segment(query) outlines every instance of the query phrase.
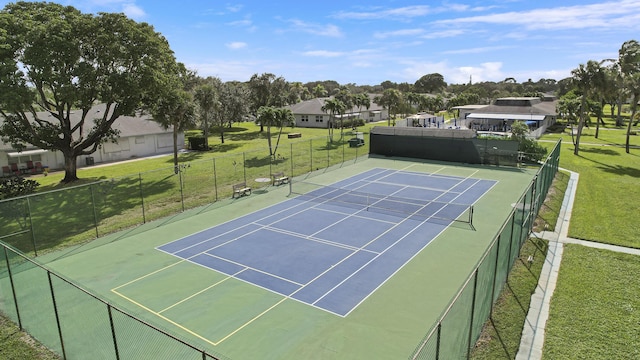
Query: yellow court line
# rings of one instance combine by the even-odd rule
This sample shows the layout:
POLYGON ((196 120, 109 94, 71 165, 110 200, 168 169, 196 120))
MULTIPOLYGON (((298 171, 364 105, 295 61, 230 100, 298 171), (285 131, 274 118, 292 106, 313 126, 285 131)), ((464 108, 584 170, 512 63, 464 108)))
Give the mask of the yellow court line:
POLYGON ((159 317, 181 329, 192 335, 197 337, 202 340, 214 346, 218 345, 217 344, 187 328, 166 317, 159 313, 154 311, 143 305, 135 301, 120 293, 113 288, 111 291, 127 300, 149 312, 159 317))
POLYGON ((128 285, 132 283, 136 282, 142 279, 157 273, 174 266, 187 260, 183 259, 182 259, 172 264, 152 272, 137 278, 126 283, 118 286, 112 289, 112 291, 128 285))
POLYGON ((229 338, 276 307, 288 298, 284 297, 279 301, 251 319, 218 341, 216 342, 210 340, 174 321, 161 314, 163 312, 187 300, 196 296, 209 289, 222 283, 223 282, 233 278, 234 277, 229 276, 222 280, 176 303, 158 312, 155 311, 126 296, 116 290, 120 288, 141 279, 158 272, 171 267, 183 261, 183 260, 148 274, 112 289, 111 290, 112 292, 138 306, 152 314, 157 316, 166 321, 214 346, 216 346, 229 338))
POLYGON ((229 276, 211 285, 204 289, 193 294, 192 295, 177 302, 164 309, 160 310, 159 313, 162 313, 186 301, 210 289, 228 280, 233 277, 229 276))
POLYGON ((274 308, 279 305, 286 300, 287 300, 287 297, 283 297, 282 299, 250 320, 229 334, 223 338, 218 341, 218 342, 214 344, 217 345, 221 343, 229 338, 250 324, 255 321, 274 308))

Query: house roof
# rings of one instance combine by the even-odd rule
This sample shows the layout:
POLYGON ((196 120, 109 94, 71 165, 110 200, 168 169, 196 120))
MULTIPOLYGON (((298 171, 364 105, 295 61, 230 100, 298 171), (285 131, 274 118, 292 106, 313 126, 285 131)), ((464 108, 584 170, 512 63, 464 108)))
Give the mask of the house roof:
POLYGON ((541 98, 521 97, 511 97, 509 98, 504 98, 496 99, 493 104, 480 108, 474 109, 474 115, 485 114, 500 114, 523 115, 545 115, 556 116, 556 101, 551 99, 543 101, 541 98))
MULTIPOLYGON (((308 100, 303 101, 293 105, 288 106, 294 115, 327 115, 327 112, 322 111, 322 108, 327 100, 332 98, 330 97, 325 97, 321 98, 316 98, 308 100)), ((383 110, 383 107, 373 102, 374 94, 368 94, 371 104, 368 111, 379 111, 383 110)), ((351 114, 366 110, 363 108, 359 109, 356 105, 354 107, 346 111, 345 114, 351 114)))
MULTIPOLYGON (((111 127, 120 131, 120 137, 125 137, 151 135, 158 134, 171 133, 171 130, 166 130, 158 123, 152 120, 151 116, 147 114, 143 114, 136 116, 120 116, 111 127)), ((86 119, 91 127, 93 118, 101 117, 106 109, 106 104, 97 104, 90 109, 86 119)), ((72 123, 76 123, 80 120, 81 114, 81 110, 72 110, 70 117, 72 123)), ((44 119, 51 118, 49 112, 37 112, 38 117, 44 119)), ((0 150, 8 150, 12 149, 11 145, 0 142, 0 150)))

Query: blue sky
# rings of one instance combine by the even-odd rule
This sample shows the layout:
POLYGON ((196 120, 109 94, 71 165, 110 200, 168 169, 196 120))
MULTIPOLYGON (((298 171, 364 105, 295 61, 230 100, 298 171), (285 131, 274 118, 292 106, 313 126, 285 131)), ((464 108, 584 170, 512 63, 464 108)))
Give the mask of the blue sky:
MULTIPOLYGON (((312 1, 249 0, 241 1, 86 0, 59 0, 60 4, 71 5, 85 12, 123 12, 133 19, 149 23, 167 38, 178 59, 201 76, 216 76, 225 81, 234 80, 247 81, 253 73, 271 72, 290 81, 335 80, 342 84, 376 85, 386 80, 413 83, 424 74, 441 73, 448 84, 485 81, 500 81, 512 76, 519 82, 544 78, 561 79, 570 76, 570 71, 588 60, 598 60, 617 57, 617 52, 623 42, 632 39, 640 40, 640 0, 565 0, 561 1, 499 0, 406 1, 402 0, 312 1)), ((0 1, 2 7, 9 1, 0 1)))

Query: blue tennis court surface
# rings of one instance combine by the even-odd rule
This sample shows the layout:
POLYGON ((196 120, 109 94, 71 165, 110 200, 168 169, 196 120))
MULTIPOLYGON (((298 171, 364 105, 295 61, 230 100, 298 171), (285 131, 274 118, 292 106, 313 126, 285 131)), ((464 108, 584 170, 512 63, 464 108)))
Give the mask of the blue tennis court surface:
POLYGON ((374 169, 326 187, 319 187, 275 205, 158 247, 162 251, 285 296, 341 316, 346 316, 444 230, 460 215, 495 185, 496 181, 413 172, 382 169, 374 169))

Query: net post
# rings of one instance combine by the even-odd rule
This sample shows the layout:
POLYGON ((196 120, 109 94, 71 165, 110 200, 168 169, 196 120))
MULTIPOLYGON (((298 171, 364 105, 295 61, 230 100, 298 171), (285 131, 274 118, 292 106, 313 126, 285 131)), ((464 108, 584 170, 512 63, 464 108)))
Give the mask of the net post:
POLYGON ((473 219, 474 205, 470 205, 469 218, 469 222, 473 228, 473 219))

